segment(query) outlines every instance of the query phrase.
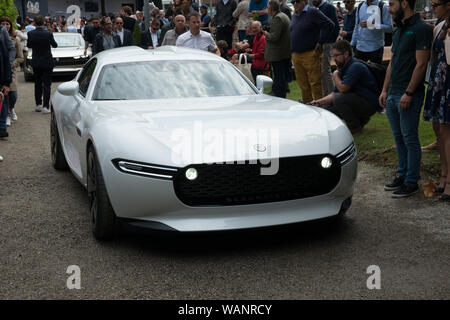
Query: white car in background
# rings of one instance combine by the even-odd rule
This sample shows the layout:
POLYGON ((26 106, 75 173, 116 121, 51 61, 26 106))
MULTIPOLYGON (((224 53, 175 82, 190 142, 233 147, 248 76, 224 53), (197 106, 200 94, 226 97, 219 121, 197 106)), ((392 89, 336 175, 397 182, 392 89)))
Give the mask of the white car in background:
MULTIPOLYGON (((52 97, 51 114, 51 149, 53 166, 57 169, 69 169, 87 190, 92 231, 97 239, 108 239, 114 235, 117 225, 123 223, 135 227, 186 232, 242 229, 289 224, 341 215, 350 207, 357 171, 356 151, 351 133, 340 119, 326 110, 263 94, 263 89, 271 85, 272 79, 258 75, 256 88, 237 68, 225 60, 211 53, 185 48, 165 46, 152 50, 130 47, 107 50, 93 57, 73 81, 62 83, 52 97), (276 138, 264 141, 250 137, 247 149, 236 152, 213 152, 208 159, 199 157, 209 148, 222 151, 219 139, 202 148, 209 138, 201 133, 225 133, 231 130, 251 131, 256 130, 276 133, 276 138), (261 173, 276 163, 276 170, 268 174, 261 173), (192 142, 192 148, 185 147, 192 142)), ((243 141, 246 136, 240 135, 236 140, 243 141)))
MULTIPOLYGON (((52 33, 58 45, 58 48, 51 48, 53 58, 55 62, 55 66, 53 70, 53 75, 71 75, 75 76, 83 67, 85 63, 89 60, 92 55, 91 49, 89 48, 86 55, 84 55, 84 51, 85 41, 80 33, 62 32, 60 33, 52 33)), ((33 81, 32 54, 32 49, 28 49, 27 56, 25 60, 24 77, 26 81, 33 81)))

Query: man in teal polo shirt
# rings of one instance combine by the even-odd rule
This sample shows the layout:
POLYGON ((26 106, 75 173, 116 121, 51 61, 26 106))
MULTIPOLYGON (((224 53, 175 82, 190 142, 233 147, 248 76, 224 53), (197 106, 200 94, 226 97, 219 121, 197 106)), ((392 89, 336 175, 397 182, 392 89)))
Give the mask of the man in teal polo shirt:
POLYGON ((415 0, 389 0, 389 11, 398 27, 393 36, 392 59, 388 67, 383 90, 379 99, 380 105, 385 108, 396 144, 398 159, 398 176, 383 188, 387 191, 394 191, 392 197, 397 198, 409 196, 419 190, 417 182, 420 178, 421 149, 418 134, 418 127, 421 109, 424 98, 424 78, 430 54, 433 33, 431 27, 421 20, 419 14, 414 14, 415 0))

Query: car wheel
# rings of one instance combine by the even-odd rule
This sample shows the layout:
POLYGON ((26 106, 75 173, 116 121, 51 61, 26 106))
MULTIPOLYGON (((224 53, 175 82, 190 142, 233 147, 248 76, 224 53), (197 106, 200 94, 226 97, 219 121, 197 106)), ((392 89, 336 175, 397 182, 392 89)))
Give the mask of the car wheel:
POLYGON ((50 137, 51 149, 52 163, 54 168, 58 170, 64 170, 68 168, 68 165, 64 153, 62 149, 55 116, 54 112, 51 113, 50 137))
POLYGON ((106 188, 100 166, 94 148, 90 145, 87 158, 87 184, 89 204, 89 209, 91 224, 91 229, 96 239, 101 240, 109 240, 116 234, 116 217, 108 197, 106 188))

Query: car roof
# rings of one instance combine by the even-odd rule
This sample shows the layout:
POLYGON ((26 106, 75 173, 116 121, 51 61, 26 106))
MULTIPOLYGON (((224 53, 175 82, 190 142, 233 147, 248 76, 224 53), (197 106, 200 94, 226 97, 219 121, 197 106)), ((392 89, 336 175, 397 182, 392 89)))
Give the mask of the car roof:
POLYGON ((210 52, 190 48, 171 46, 164 46, 146 50, 136 46, 127 46, 103 51, 94 56, 100 64, 108 64, 126 62, 133 62, 157 60, 202 60, 221 61, 225 61, 224 59, 210 52))

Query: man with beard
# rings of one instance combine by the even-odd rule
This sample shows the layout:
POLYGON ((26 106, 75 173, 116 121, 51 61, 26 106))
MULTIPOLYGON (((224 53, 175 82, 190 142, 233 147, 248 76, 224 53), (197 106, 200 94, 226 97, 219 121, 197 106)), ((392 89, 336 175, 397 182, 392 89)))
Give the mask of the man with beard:
POLYGON ((321 99, 313 101, 312 104, 323 107, 332 112, 344 120, 352 133, 356 133, 362 130, 363 126, 369 122, 371 116, 376 112, 381 110, 378 103, 378 97, 379 89, 375 77, 364 63, 356 60, 352 57, 352 49, 349 42, 345 40, 339 40, 332 46, 332 56, 338 68, 332 75, 335 86, 333 92, 321 99))
POLYGON ((392 195, 395 198, 406 197, 418 191, 419 187, 417 183, 420 178, 421 148, 418 136, 418 127, 420 114, 424 98, 424 79, 429 58, 433 34, 432 28, 421 19, 419 14, 414 13, 415 0, 389 0, 389 10, 398 28, 393 35, 392 58, 388 67, 383 89, 378 101, 382 107, 386 108, 386 112, 396 144, 398 159, 398 176, 383 188, 387 191, 394 191, 392 195))

